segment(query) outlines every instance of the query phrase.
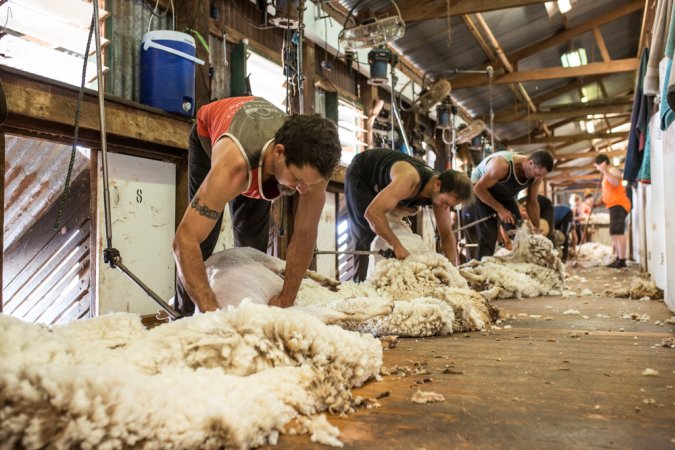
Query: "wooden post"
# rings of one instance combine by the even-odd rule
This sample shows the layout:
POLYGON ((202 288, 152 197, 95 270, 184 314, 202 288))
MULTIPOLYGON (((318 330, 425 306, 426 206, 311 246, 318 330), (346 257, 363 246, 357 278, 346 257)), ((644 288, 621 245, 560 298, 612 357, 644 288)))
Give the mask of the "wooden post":
POLYGON ((195 72, 195 111, 210 101, 209 62, 209 54, 200 41, 194 32, 200 34, 208 43, 209 37, 210 2, 202 1, 195 2, 190 0, 175 0, 175 8, 176 30, 190 34, 195 38, 197 58, 201 59, 205 61, 205 65, 196 65, 195 72), (187 30, 190 28, 195 31, 187 30))

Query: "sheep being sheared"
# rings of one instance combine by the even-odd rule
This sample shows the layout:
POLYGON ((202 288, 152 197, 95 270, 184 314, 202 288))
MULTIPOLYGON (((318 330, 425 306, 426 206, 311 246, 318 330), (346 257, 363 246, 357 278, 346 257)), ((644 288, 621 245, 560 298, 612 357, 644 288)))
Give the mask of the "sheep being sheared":
MULTIPOLYGON (((314 422, 314 415, 326 410, 337 413, 348 413, 353 409, 350 390, 377 376, 382 363, 381 343, 372 337, 325 325, 307 314, 245 303, 234 311, 219 311, 195 316, 147 330, 141 325, 139 316, 124 314, 104 316, 51 329, 0 315, 0 434, 1 447, 34 449, 105 448, 113 450, 138 447, 149 448, 248 448, 275 442, 287 423, 293 419, 306 417, 314 422)), ((317 420, 313 427, 324 442, 339 445, 337 428, 324 426, 317 420)))
POLYGON ((564 288, 564 265, 557 255, 550 240, 540 234, 531 232, 526 222, 516 233, 513 250, 510 254, 491 257, 486 257, 479 261, 474 260, 461 266, 459 271, 469 282, 472 288, 483 292, 487 298, 510 298, 533 297, 545 295, 559 295, 564 288))
MULTIPOLYGON (((419 234, 414 234, 406 218, 417 213, 417 209, 412 210, 407 208, 395 208, 386 214, 389 226, 392 231, 411 255, 422 255, 432 253, 432 249, 427 244, 419 234)), ((371 278, 374 274, 378 264, 385 259, 382 255, 375 253, 369 257, 367 278, 371 278)), ((371 251, 387 250, 391 246, 377 234, 370 246, 371 251)))

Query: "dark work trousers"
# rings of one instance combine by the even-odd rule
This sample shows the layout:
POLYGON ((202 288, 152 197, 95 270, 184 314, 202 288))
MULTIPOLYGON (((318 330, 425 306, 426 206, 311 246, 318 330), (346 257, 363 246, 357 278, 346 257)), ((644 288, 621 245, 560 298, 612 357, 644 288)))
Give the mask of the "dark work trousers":
POLYGON ((554 209, 553 204, 549 201, 546 205, 542 205, 542 202, 539 203, 540 209, 540 219, 545 219, 549 227, 549 231, 546 236, 552 243, 554 239, 554 230, 555 232, 554 223, 554 209))
MULTIPOLYGON (((490 256, 494 255, 499 229, 500 220, 496 217, 487 220, 473 227, 469 228, 465 231, 466 243, 478 244, 477 250, 468 252, 471 257, 480 260, 486 256, 490 256)), ((495 214, 495 211, 489 206, 476 197, 474 203, 462 209, 462 217, 463 221, 462 225, 466 225, 476 220, 495 214)), ((494 198, 505 208, 511 212, 518 221, 522 219, 518 206, 514 198, 494 198)), ((507 231, 516 228, 511 224, 502 224, 507 231)))
MULTIPOLYGON (((249 198, 239 195, 229 202, 235 245, 237 247, 251 247, 263 252, 267 251, 269 231, 269 223, 270 201, 249 198)), ((211 167, 211 160, 203 148, 197 135, 196 126, 193 126, 189 141, 188 194, 188 200, 191 201, 207 175, 211 167)), ((192 315, 195 310, 195 305, 187 293, 180 278, 176 275, 176 301, 175 306, 178 312, 184 315, 192 315)), ((222 213, 212 231, 200 245, 204 262, 211 256, 216 246, 222 225, 222 213)))
MULTIPOLYGON (((345 195, 348 211, 351 246, 352 250, 370 250, 370 246, 376 235, 372 230, 368 222, 365 217, 365 212, 368 207, 377 194, 362 178, 357 167, 350 166, 347 171, 345 181, 345 195)), ((369 255, 354 255, 353 259, 355 270, 353 281, 358 282, 366 281, 369 255)))
POLYGON ((567 260, 569 253, 569 239, 571 231, 573 227, 573 213, 570 209, 559 221, 555 223, 555 229, 561 231, 564 235, 564 240, 562 249, 563 251, 562 257, 563 261, 567 260))

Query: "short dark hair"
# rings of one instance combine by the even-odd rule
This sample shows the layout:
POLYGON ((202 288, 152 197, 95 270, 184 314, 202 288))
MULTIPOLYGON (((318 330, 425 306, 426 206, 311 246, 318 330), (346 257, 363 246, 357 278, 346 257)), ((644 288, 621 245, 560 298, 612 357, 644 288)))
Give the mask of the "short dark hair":
POLYGON ((275 144, 280 144, 284 146, 287 166, 291 164, 301 168, 307 164, 316 169, 322 177, 329 178, 332 174, 340 159, 341 149, 338 132, 335 124, 317 114, 310 115, 292 115, 286 118, 284 123, 275 134, 275 144))
POLYGON ((552 155, 549 151, 545 150, 539 150, 534 152, 528 156, 528 160, 532 160, 537 167, 544 168, 549 172, 551 172, 553 168, 554 160, 552 155))
POLYGON ((462 203, 470 203, 473 199, 473 192, 471 180, 469 178, 465 173, 450 169, 443 172, 439 175, 438 179, 440 183, 440 193, 454 193, 462 203))
POLYGON ((595 164, 597 164, 599 165, 603 163, 608 163, 608 165, 610 161, 608 156, 604 154, 600 154, 596 156, 595 160, 595 164))

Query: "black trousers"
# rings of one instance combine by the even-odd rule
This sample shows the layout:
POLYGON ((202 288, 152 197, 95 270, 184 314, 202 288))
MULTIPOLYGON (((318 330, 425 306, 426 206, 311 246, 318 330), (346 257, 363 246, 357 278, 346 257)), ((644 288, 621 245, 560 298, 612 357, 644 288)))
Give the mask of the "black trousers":
MULTIPOLYGON (((346 203, 347 203, 351 243, 350 247, 354 250, 370 250, 370 246, 376 235, 372 230, 364 215, 366 210, 377 194, 368 184, 362 180, 358 167, 350 166, 347 171, 344 186, 346 203)), ((367 274, 369 255, 354 255, 353 259, 355 270, 353 281, 358 282, 365 281, 367 274)))
MULTIPOLYGON (((486 256, 490 256, 494 255, 498 235, 500 222, 496 216, 465 230, 466 243, 477 244, 476 250, 469 253, 470 258, 480 260, 486 256)), ((462 225, 466 225, 471 222, 487 217, 496 213, 493 209, 476 197, 474 203, 462 209, 462 225)), ((516 220, 521 220, 522 218, 515 199, 500 199, 496 197, 494 198, 515 216, 516 220)), ((510 224, 503 224, 504 227, 507 231, 516 227, 510 224)))
POLYGON ((563 251, 562 257, 564 262, 567 260, 569 253, 569 239, 571 231, 573 227, 573 212, 568 210, 568 213, 564 215, 561 220, 555 223, 555 229, 560 231, 564 233, 564 240, 562 249, 563 251))
MULTIPOLYGON (((229 202, 235 243, 235 247, 251 247, 266 253, 268 245, 270 201, 254 199, 239 195, 229 202)), ((203 148, 199 140, 195 125, 192 130, 189 140, 188 184, 188 200, 191 201, 207 175, 211 167, 211 160, 203 148)), ((192 315, 195 310, 195 304, 188 294, 180 278, 176 275, 176 299, 175 306, 178 312, 184 315, 192 315)), ((202 259, 206 261, 213 253, 216 246, 222 225, 222 213, 210 234, 201 244, 202 259)))

